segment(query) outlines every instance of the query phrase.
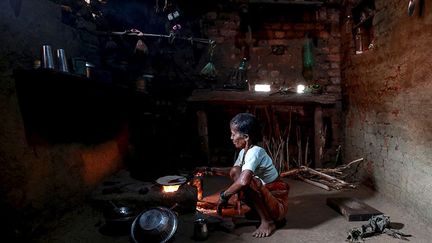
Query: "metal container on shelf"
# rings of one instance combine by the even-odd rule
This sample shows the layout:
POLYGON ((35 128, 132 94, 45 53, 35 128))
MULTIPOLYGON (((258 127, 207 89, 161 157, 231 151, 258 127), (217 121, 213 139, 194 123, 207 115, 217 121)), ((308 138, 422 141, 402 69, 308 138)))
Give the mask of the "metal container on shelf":
POLYGON ((42 52, 41 57, 42 61, 41 62, 42 66, 40 67, 47 69, 54 69, 54 62, 52 48, 50 45, 43 45, 42 48, 42 52))
POLYGON ((91 78, 92 76, 93 70, 95 66, 93 66, 95 65, 89 62, 85 62, 85 71, 86 71, 85 73, 87 78, 91 78))
POLYGON ((64 49, 57 49, 58 67, 59 71, 64 72, 69 72, 66 56, 65 51, 64 49))

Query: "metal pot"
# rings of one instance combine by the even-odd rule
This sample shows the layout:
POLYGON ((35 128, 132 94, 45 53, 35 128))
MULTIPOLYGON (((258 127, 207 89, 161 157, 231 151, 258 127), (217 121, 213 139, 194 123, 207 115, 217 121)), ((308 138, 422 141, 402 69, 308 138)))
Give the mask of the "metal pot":
POLYGON ((157 242, 164 243, 171 239, 175 233, 177 229, 178 223, 177 215, 170 209, 163 207, 156 207, 145 211, 135 218, 132 224, 131 231, 131 238, 134 243, 142 243, 157 242))

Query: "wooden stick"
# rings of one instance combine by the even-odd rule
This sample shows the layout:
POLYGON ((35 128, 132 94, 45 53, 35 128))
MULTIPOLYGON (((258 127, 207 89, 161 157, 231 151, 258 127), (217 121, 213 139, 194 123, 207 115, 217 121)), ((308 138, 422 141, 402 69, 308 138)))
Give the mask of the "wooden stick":
POLYGON ((289 142, 291 130, 292 114, 291 110, 289 114, 290 115, 289 122, 288 132, 287 136, 286 145, 286 149, 287 161, 286 159, 287 166, 286 166, 289 171, 290 156, 289 155, 289 142))
POLYGON ((270 115, 267 107, 264 107, 265 115, 266 113, 267 122, 269 126, 268 130, 269 132, 268 137, 269 135, 269 140, 270 140, 272 136, 272 132, 273 128, 272 127, 272 123, 270 115))
POLYGON ((303 177, 299 175, 298 176, 299 178, 305 182, 315 186, 319 187, 328 191, 330 191, 330 188, 326 185, 322 184, 322 183, 310 180, 303 177))
POLYGON ((274 125, 274 133, 275 137, 281 137, 280 130, 279 121, 275 112, 273 108, 271 111, 272 111, 272 119, 274 123, 275 127, 274 125))
POLYGON ((328 186, 337 190, 340 190, 344 187, 338 183, 333 183, 323 179, 320 179, 319 182, 323 184, 328 186))
POLYGON ((283 149, 283 145, 284 143, 282 137, 279 137, 279 141, 276 155, 279 163, 279 172, 280 174, 283 169, 283 164, 282 166, 283 158, 281 155, 282 155, 283 151, 280 150, 283 149))
POLYGON ((297 131, 297 138, 298 154, 298 161, 297 161, 299 166, 303 165, 302 164, 302 153, 301 136, 301 132, 300 127, 297 126, 296 133, 297 131))
POLYGON ((326 168, 324 169, 316 168, 317 171, 328 174, 328 173, 331 174, 343 175, 343 172, 342 172, 335 168, 336 169, 326 168))
POLYGON ((333 180, 345 185, 346 185, 350 184, 344 181, 334 177, 321 172, 315 170, 308 167, 303 166, 301 167, 306 169, 304 170, 306 170, 312 174, 314 174, 326 179, 331 180, 333 180))
POLYGON ((297 173, 301 172, 305 170, 298 168, 294 169, 292 169, 285 172, 283 172, 279 175, 282 177, 284 177, 299 174, 297 173))
POLYGON ((341 171, 346 169, 350 167, 352 164, 363 161, 365 159, 361 158, 359 159, 357 159, 345 165, 342 165, 332 169, 331 168, 323 169, 317 169, 317 171, 324 172, 324 173, 328 173, 343 174, 341 171))
POLYGON ((349 167, 353 164, 364 160, 364 158, 359 158, 361 159, 357 159, 352 161, 346 165, 341 166, 341 168, 345 168, 349 167))
POLYGON ((308 159, 308 151, 309 141, 309 137, 307 137, 307 139, 305 149, 305 159, 304 164, 307 166, 309 166, 308 159))

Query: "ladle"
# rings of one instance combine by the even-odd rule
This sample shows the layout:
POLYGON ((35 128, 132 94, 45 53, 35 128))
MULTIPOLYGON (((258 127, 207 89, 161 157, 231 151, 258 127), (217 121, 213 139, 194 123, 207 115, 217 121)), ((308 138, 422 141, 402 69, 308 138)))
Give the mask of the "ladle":
POLYGON ((128 207, 118 207, 114 202, 110 201, 108 202, 112 205, 112 210, 108 211, 108 212, 107 216, 112 219, 122 219, 130 217, 133 215, 133 211, 128 207))
POLYGON ((414 12, 416 3, 416 0, 409 0, 408 9, 408 16, 412 16, 414 12))

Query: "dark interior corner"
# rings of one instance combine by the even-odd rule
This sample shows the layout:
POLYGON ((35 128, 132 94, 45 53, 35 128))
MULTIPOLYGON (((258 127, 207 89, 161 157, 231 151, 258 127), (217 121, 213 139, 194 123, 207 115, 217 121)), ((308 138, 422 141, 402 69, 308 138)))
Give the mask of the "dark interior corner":
MULTIPOLYGON (((266 150, 279 174, 292 183, 287 225, 272 236, 276 243, 296 233, 295 242, 321 242, 312 235, 320 235, 334 215, 324 209, 326 197, 354 197, 396 213, 401 220, 406 216, 427 224, 432 222, 432 149, 432 77, 430 73, 431 10, 429 1, 362 0, 152 0, 11 0, 0 2, 0 186, 0 212, 12 220, 3 230, 9 242, 66 242, 79 242, 84 238, 97 242, 140 242, 127 236, 138 213, 158 205, 179 211, 180 224, 176 235, 171 241, 186 242, 195 240, 184 226, 188 216, 199 207, 209 211, 213 204, 203 204, 202 196, 213 199, 213 195, 228 185, 224 179, 211 177, 198 178, 194 172, 196 167, 231 167, 239 153, 230 138, 230 120, 240 112, 253 113, 261 123, 262 140, 257 144, 266 150), (71 232, 80 232, 73 218, 98 230, 91 236, 57 237, 67 224, 71 226, 71 232), (170 175, 181 177, 180 189, 172 194, 165 192, 159 179, 170 175), (110 209, 120 210, 121 206, 131 206, 135 212, 120 220, 106 211, 110 209), (289 220, 309 214, 313 220, 298 225, 289 220), (303 235, 297 229, 307 229, 315 234, 303 235), (128 233, 116 235, 118 228, 128 233), (342 187, 355 184, 359 189, 342 187), (403 215, 392 207, 402 208, 403 215), (269 88, 264 93, 256 89, 269 88)), ((241 229, 232 234, 232 229, 220 221, 217 228, 209 227, 215 239, 250 241, 241 229), (223 227, 225 233, 218 235, 223 227)), ((351 226, 340 221, 334 229, 345 231, 351 226)), ((344 241, 344 235, 335 233, 336 242, 344 241)), ((419 229, 404 225, 415 232, 419 229)))

